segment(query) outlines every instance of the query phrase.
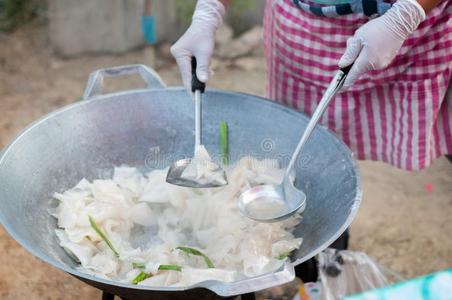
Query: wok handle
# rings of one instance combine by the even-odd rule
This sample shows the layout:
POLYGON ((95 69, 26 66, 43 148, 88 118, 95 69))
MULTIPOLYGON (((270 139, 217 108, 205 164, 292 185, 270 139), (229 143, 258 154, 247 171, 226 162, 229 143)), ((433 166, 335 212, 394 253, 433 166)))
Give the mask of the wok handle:
POLYGON ((295 277, 295 273, 294 266, 289 262, 285 262, 283 269, 272 273, 266 274, 260 276, 237 281, 228 283, 227 285, 222 282, 218 282, 214 281, 210 284, 208 288, 216 293, 221 296, 226 297, 234 296, 253 292, 284 284, 292 281, 295 277))
POLYGON ((148 87, 146 88, 164 88, 167 86, 164 82, 157 73, 157 72, 150 68, 144 65, 140 64, 133 65, 126 65, 102 69, 97 70, 91 73, 87 82, 83 98, 87 100, 96 96, 102 95, 103 86, 104 78, 135 74, 139 74, 148 87))

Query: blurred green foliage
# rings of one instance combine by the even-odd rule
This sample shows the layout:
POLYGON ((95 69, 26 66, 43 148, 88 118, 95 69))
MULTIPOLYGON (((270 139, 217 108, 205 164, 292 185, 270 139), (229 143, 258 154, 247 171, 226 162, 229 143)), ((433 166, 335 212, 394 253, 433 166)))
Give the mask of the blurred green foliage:
POLYGON ((0 31, 10 31, 19 26, 29 21, 38 15, 42 15, 46 8, 45 1, 43 0, 0 0, 0 31))
MULTIPOLYGON (((250 23, 248 19, 253 10, 257 9, 256 4, 256 0, 231 0, 229 6, 227 10, 227 20, 228 24, 233 30, 235 36, 239 35, 245 31, 250 28, 250 23)), ((179 25, 183 28, 186 28, 190 25, 192 16, 196 2, 196 0, 176 0, 176 12, 177 18, 180 23, 179 25)))
POLYGON ((229 24, 233 30, 235 36, 239 35, 244 32, 250 28, 249 17, 252 12, 256 9, 256 0, 232 0, 228 9, 228 14, 227 19, 229 24))
POLYGON ((177 19, 180 23, 179 25, 185 30, 190 24, 194 9, 195 8, 196 0, 176 0, 176 13, 177 19))

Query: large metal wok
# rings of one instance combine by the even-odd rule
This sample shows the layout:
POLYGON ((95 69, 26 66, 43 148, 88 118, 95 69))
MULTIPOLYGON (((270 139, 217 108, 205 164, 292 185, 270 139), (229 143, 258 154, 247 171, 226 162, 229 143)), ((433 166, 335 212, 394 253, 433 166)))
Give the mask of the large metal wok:
MULTIPOLYGON (((281 269, 273 273, 228 284, 215 281, 207 281, 185 289, 167 287, 158 288, 123 284, 90 276, 75 270, 77 265, 58 244, 54 231, 57 223, 48 211, 52 194, 72 187, 82 178, 92 179, 109 176, 113 167, 122 164, 139 167, 144 171, 168 166, 172 161, 192 155, 193 149, 193 117, 193 104, 184 88, 168 88, 154 71, 142 65, 131 65, 95 71, 90 76, 84 96, 85 100, 63 108, 44 117, 32 124, 14 139, 0 154, 0 217, 2 224, 13 238, 34 255, 92 285, 120 296, 125 295, 133 299, 142 299, 150 296, 157 291, 161 293, 167 291, 168 297, 184 290, 187 298, 192 291, 209 293, 208 289, 222 296, 238 295, 285 283, 294 278, 294 267, 314 256, 333 242, 350 224, 358 209, 361 198, 360 180, 355 161, 351 152, 334 134, 320 126, 316 128, 297 167, 296 185, 307 194, 307 202, 302 221, 295 230, 295 235, 304 239, 301 247, 281 269), (102 95, 102 84, 105 77, 139 73, 147 85, 146 89, 132 90, 102 95)), ((203 133, 205 145, 211 154, 219 154, 220 147, 218 133, 220 119, 229 123, 230 155, 232 162, 245 155, 251 154, 260 158, 276 158, 286 165, 302 131, 308 121, 308 117, 288 108, 256 96, 217 90, 208 90, 203 101, 203 133)))

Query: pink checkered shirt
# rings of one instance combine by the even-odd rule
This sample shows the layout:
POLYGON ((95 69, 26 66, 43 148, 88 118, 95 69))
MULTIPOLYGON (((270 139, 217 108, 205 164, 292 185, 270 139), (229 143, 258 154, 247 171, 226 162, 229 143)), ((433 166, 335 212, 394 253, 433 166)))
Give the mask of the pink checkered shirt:
MULTIPOLYGON (((394 61, 385 70, 373 71, 366 74, 351 88, 339 94, 330 105, 323 117, 322 123, 337 133, 356 154, 358 158, 383 161, 403 169, 412 170, 422 169, 431 164, 434 159, 444 154, 452 154, 452 91, 450 87, 452 68, 452 0, 444 0, 429 13, 426 19, 406 41, 394 61)), ((300 10, 289 0, 268 0, 264 18, 264 42, 267 68, 267 91, 270 98, 308 114, 312 114, 313 110, 336 71, 338 61, 345 50, 347 40, 368 18, 356 14, 332 18, 318 17, 300 10)))

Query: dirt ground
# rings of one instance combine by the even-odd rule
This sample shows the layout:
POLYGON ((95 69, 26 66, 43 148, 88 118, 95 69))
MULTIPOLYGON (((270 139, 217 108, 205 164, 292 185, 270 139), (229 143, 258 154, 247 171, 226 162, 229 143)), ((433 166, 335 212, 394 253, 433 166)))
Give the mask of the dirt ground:
MULTIPOLYGON (((452 164, 442 157, 424 171, 411 173, 402 171, 381 163, 373 162, 360 162, 364 191, 363 203, 351 229, 351 249, 364 251, 381 263, 408 278, 452 267, 452 221, 452 164)), ((35 24, 30 28, 19 30, 10 35, 0 35, 0 149, 27 124, 45 114, 75 101, 81 97, 89 73, 96 69, 109 66, 137 63, 152 64, 167 83, 173 85, 180 83, 176 67, 168 57, 168 49, 163 49, 154 64, 149 58, 149 51, 141 49, 122 55, 101 55, 64 59, 54 56, 48 44, 45 27, 40 24, 35 24)), ((0 299, 100 299, 100 292, 64 273, 49 266, 32 256, 0 229, 0 299)), ((264 64, 261 56, 247 58, 243 68, 225 65, 222 61, 215 61, 216 75, 208 86, 263 95, 264 87, 264 64)), ((134 82, 126 82, 133 86, 134 82)))

